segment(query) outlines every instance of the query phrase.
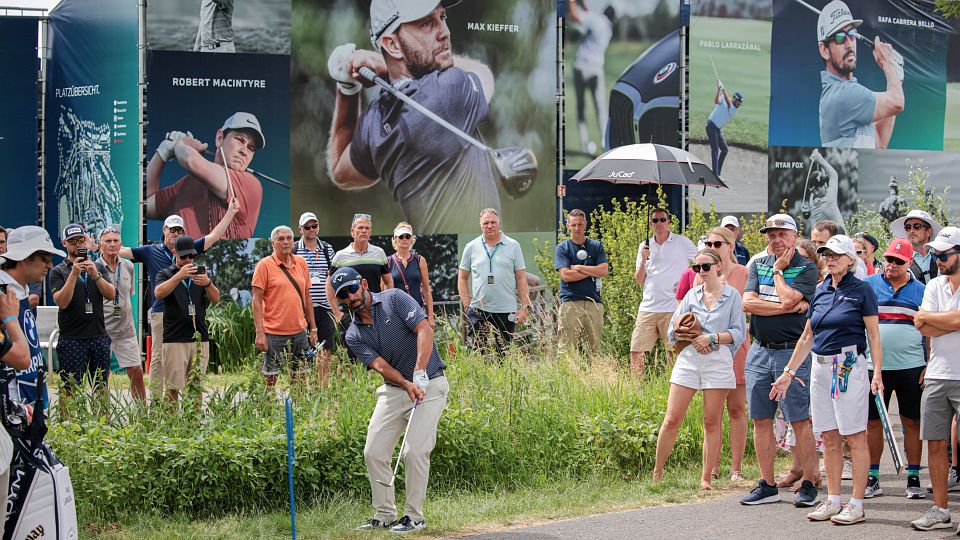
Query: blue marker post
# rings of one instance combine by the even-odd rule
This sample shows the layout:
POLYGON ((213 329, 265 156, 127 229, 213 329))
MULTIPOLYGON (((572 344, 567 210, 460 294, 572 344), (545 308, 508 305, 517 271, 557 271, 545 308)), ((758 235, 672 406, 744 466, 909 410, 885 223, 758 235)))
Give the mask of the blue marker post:
POLYGON ((291 398, 287 395, 285 402, 287 445, 288 484, 289 490, 289 500, 292 534, 292 539, 296 540, 295 498, 294 491, 294 479, 293 475, 294 459, 294 426, 293 419, 292 402, 291 398))

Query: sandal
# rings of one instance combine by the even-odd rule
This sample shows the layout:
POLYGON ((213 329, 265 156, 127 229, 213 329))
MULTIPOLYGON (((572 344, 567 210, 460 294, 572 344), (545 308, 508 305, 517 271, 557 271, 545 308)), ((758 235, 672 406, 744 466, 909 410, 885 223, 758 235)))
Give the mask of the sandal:
POLYGON ((802 472, 791 469, 787 475, 782 479, 776 482, 775 487, 780 488, 785 488, 794 486, 798 482, 802 479, 802 472))
POLYGON ((744 481, 744 477, 742 475, 740 471, 735 470, 731 472, 731 476, 730 478, 731 482, 735 482, 739 483, 744 481))

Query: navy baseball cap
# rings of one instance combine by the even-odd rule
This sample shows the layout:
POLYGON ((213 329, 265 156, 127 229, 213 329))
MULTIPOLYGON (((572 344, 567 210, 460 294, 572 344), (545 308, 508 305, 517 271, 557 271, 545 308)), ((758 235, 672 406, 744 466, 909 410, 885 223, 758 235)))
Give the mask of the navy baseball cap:
POLYGON ((361 275, 354 268, 348 267, 344 267, 336 270, 330 278, 335 294, 339 293, 341 289, 355 284, 359 284, 362 280, 361 275))
POLYGON ((71 240, 71 239, 84 236, 84 227, 80 224, 73 223, 69 224, 63 228, 61 236, 62 240, 71 240))
POLYGON ((743 94, 739 91, 738 91, 734 93, 733 98, 743 102, 743 94))
POLYGON ((188 255, 196 255, 195 241, 187 235, 183 235, 178 237, 175 244, 175 251, 178 256, 182 257, 188 255))

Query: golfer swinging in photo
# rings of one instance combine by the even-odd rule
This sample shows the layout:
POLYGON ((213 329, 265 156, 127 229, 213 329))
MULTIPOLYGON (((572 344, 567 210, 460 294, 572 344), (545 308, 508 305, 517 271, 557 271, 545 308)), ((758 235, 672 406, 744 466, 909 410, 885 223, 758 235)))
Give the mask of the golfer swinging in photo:
POLYGON ((333 273, 329 280, 338 300, 352 314, 352 323, 346 333, 345 342, 363 364, 383 376, 384 384, 377 389, 377 402, 369 423, 364 453, 372 494, 375 516, 356 530, 372 530, 388 528, 393 532, 407 532, 426 528, 423 511, 430 466, 430 454, 435 445, 438 422, 447 402, 449 388, 444 373, 445 366, 433 341, 434 333, 422 309, 411 296, 399 289, 389 289, 381 293, 370 292, 367 283, 354 268, 344 266, 333 273), (405 513, 397 521, 394 488, 397 468, 390 469, 393 451, 402 434, 403 440, 397 460, 403 459, 405 466, 405 513))

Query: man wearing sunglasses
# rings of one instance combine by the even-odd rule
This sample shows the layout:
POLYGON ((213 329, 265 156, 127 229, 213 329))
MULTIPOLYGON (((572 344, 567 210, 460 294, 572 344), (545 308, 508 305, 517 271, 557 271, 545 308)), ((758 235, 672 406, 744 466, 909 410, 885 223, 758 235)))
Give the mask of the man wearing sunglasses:
POLYGON ((913 247, 913 256, 909 268, 914 277, 925 284, 938 275, 938 268, 935 258, 927 247, 927 243, 941 231, 942 225, 931 217, 926 211, 916 209, 910 211, 907 215, 891 222, 890 227, 891 232, 894 237, 908 239, 913 247))
MULTIPOLYGON (((15 229, 7 229, 7 250, 0 258, 0 283, 14 291, 20 303, 18 320, 29 345, 30 363, 28 367, 17 372, 20 399, 23 404, 33 404, 37 399, 37 373, 45 367, 35 316, 30 308, 28 284, 42 281, 52 267, 52 255, 63 257, 67 254, 53 246, 50 236, 45 229, 35 226, 23 226, 15 229)), ((45 387, 42 391, 44 407, 49 403, 45 387)))
POLYGON ((332 261, 336 253, 331 245, 318 238, 319 223, 316 214, 312 212, 304 212, 298 220, 301 237, 295 246, 294 253, 304 258, 307 262, 310 275, 310 296, 318 332, 317 340, 322 345, 316 360, 318 375, 322 381, 326 380, 331 352, 334 348, 335 336, 335 325, 331 310, 331 303, 328 299, 326 285, 329 274, 333 272, 332 261))
POLYGON ((960 228, 944 226, 933 241, 926 244, 937 260, 939 275, 927 283, 922 304, 914 317, 915 327, 930 341, 930 357, 924 376, 924 388, 921 403, 920 437, 928 443, 928 463, 934 498, 934 506, 921 518, 911 523, 915 529, 926 530, 952 527, 948 507, 948 469, 947 448, 954 416, 960 412, 957 406, 960 401, 960 365, 955 358, 960 346, 960 244, 960 228))
POLYGON ((839 0, 833 0, 822 9, 817 24, 817 31, 820 56, 826 65, 821 74, 822 89, 819 107, 821 147, 886 148, 893 132, 896 116, 904 111, 903 66, 896 61, 894 57, 902 59, 889 44, 881 42, 877 36, 874 41, 874 59, 886 78, 886 91, 875 92, 861 85, 853 75, 857 65, 857 28, 862 24, 862 20, 853 18, 847 5, 839 0))
MULTIPOLYGON (((869 276, 864 281, 874 289, 879 307, 879 331, 882 348, 882 374, 885 404, 889 405, 892 394, 896 393, 900 416, 904 430, 904 443, 907 460, 907 474, 906 497, 910 499, 925 499, 925 492, 920 485, 919 474, 922 452, 922 443, 919 436, 920 430, 922 382, 924 375, 925 361, 923 337, 913 324, 914 316, 923 301, 924 285, 910 274, 906 266, 913 260, 913 248, 906 238, 894 238, 882 255, 886 263, 883 271, 869 276)), ((871 467, 864 498, 884 494, 879 482, 879 465, 885 444, 883 428, 873 396, 869 396, 868 425, 867 433, 871 467)))
POLYGON ((339 302, 352 313, 353 323, 346 332, 345 341, 364 365, 381 376, 385 384, 378 388, 376 405, 369 423, 364 452, 376 515, 357 530, 370 530, 390 527, 392 532, 407 532, 426 527, 423 510, 429 473, 430 454, 435 445, 438 422, 447 402, 449 387, 444 374, 445 366, 433 341, 434 333, 423 310, 410 295, 399 289, 390 289, 380 293, 371 292, 366 281, 353 268, 342 268, 335 271, 329 280, 339 302), (397 521, 393 486, 386 485, 391 477, 391 457, 405 426, 407 426, 402 457, 405 465, 406 498, 404 516, 397 521))
POLYGON ((90 258, 87 246, 88 238, 80 224, 69 224, 62 231, 62 245, 67 249, 67 258, 48 272, 48 282, 54 300, 58 307, 58 325, 60 336, 56 347, 62 385, 61 392, 68 394, 81 385, 85 377, 89 376, 99 392, 106 392, 110 368, 110 349, 111 341, 106 331, 103 308, 104 300, 111 301, 115 299, 116 289, 104 276, 110 272, 101 261, 94 263, 90 258))

